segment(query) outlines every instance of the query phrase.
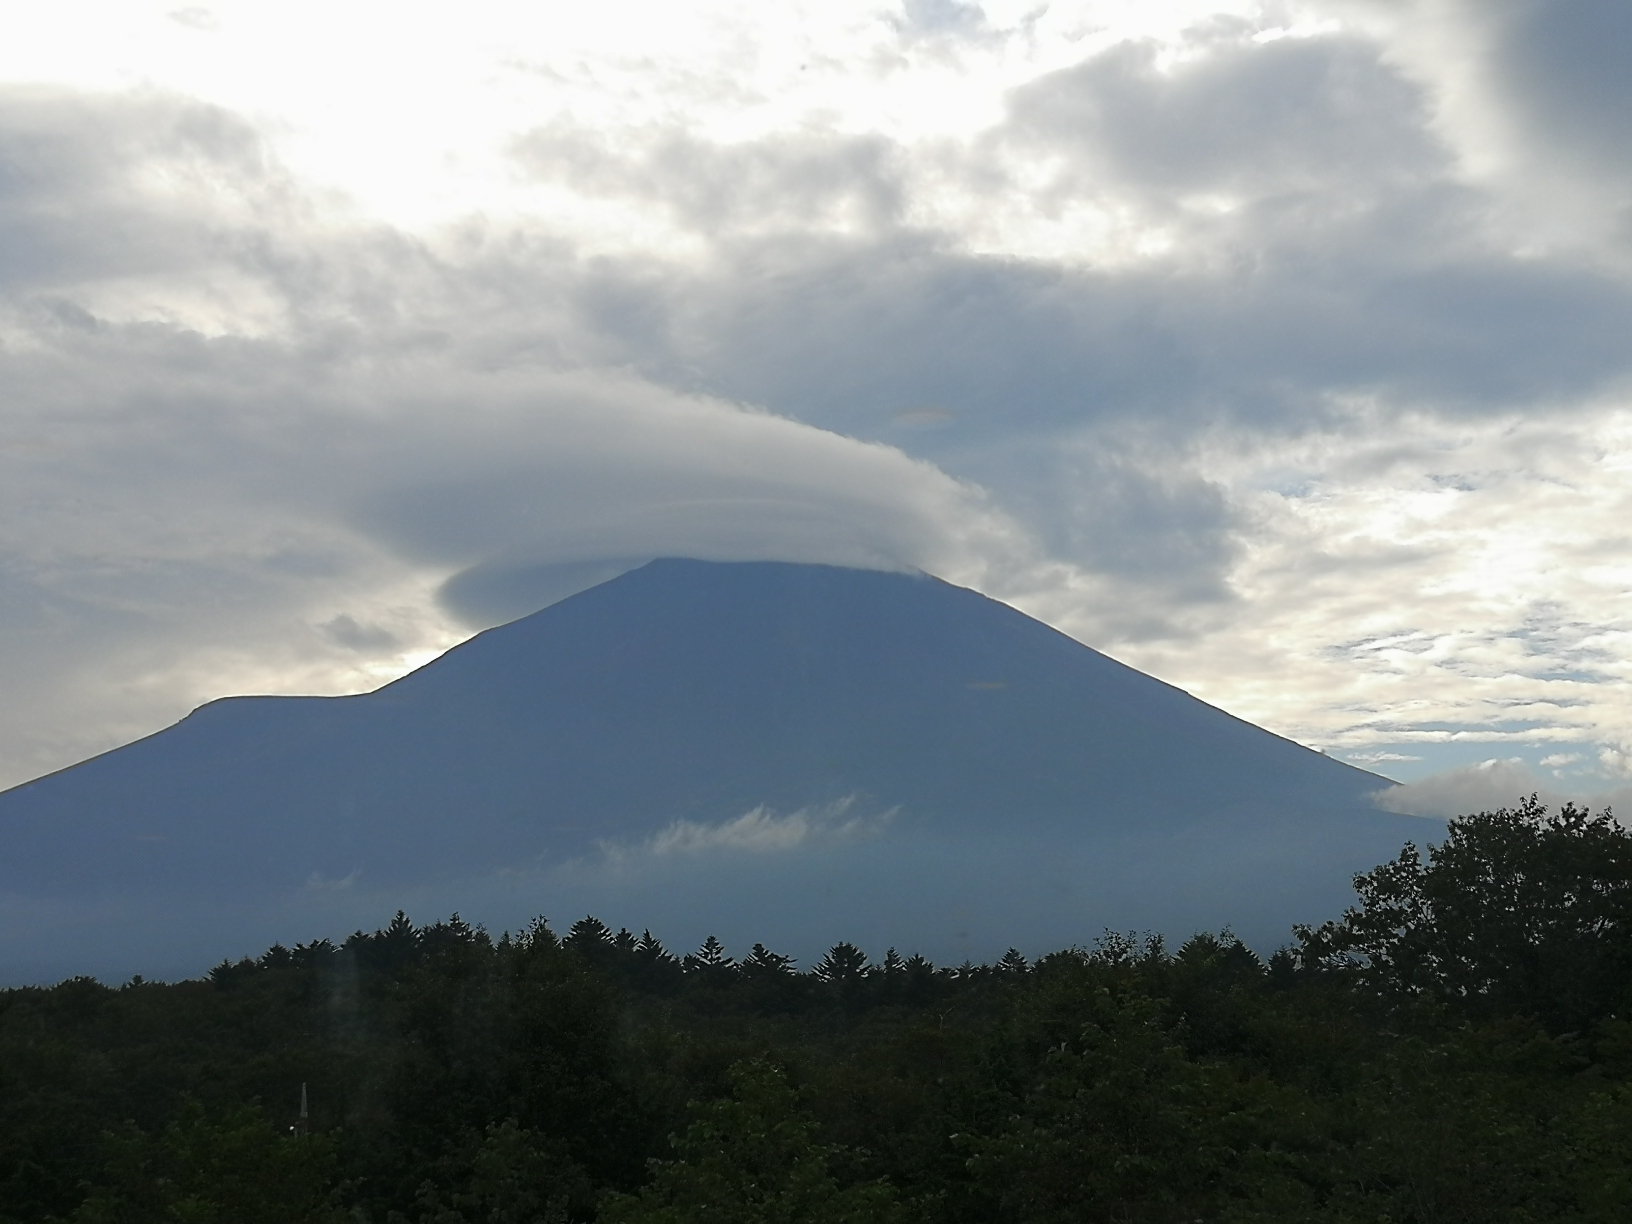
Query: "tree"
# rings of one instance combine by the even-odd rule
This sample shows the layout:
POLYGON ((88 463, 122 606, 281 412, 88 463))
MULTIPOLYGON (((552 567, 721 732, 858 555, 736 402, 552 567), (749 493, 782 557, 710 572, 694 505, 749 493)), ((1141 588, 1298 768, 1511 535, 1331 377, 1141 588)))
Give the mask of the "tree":
POLYGON ((1552 816, 1534 795, 1514 807, 1452 819, 1445 841, 1429 849, 1426 863, 1416 847, 1408 843, 1398 858, 1354 879, 1361 904, 1318 929, 1296 928, 1304 964, 1317 968, 1352 967, 1381 989, 1409 996, 1428 997, 1484 1015, 1534 1015, 1556 1033, 1578 1029, 1632 1006, 1632 836, 1605 811, 1597 816, 1568 803, 1552 816))
POLYGON ((129 1123, 103 1136, 106 1164, 100 1183, 72 1216, 73 1224, 142 1224, 184 1220, 193 1224, 339 1224, 345 1217, 340 1209, 334 1145, 326 1135, 296 1137, 279 1133, 256 1105, 240 1106, 212 1119, 196 1100, 187 1099, 178 1118, 159 1131, 148 1133, 129 1123))
POLYGON ((675 958, 669 953, 661 942, 653 936, 649 929, 645 929, 640 939, 633 945, 633 953, 644 964, 675 963, 675 958))
POLYGON ((840 1187, 828 1168, 841 1149, 818 1143, 815 1121, 798 1107, 798 1097, 779 1068, 760 1060, 732 1065, 732 1098, 692 1107, 693 1120, 683 1135, 672 1139, 676 1159, 651 1162, 653 1181, 638 1195, 610 1194, 603 1200, 600 1218, 606 1224, 691 1224, 705 1220, 715 1224, 888 1224, 902 1218, 893 1189, 880 1181, 840 1187))
POLYGON ((514 1119, 487 1126, 481 1136, 467 1132, 461 1144, 438 1160, 416 1192, 416 1224, 566 1224, 571 1218, 583 1218, 593 1203, 589 1181, 583 1170, 566 1156, 561 1142, 518 1126, 514 1119))
POLYGON ((687 974, 698 974, 710 980, 715 980, 732 974, 736 968, 734 959, 725 954, 724 947, 714 935, 709 934, 696 952, 685 957, 683 963, 687 974))
POLYGON ((1016 949, 1011 946, 998 962, 996 967, 1000 972, 1008 974, 1025 974, 1029 968, 1028 960, 1016 949))
POLYGON ((742 967, 747 973, 781 978, 790 977, 796 972, 793 967, 794 961, 792 957, 772 952, 761 943, 756 942, 753 946, 749 957, 744 960, 742 967))
POLYGON ((601 951, 614 945, 614 935, 608 926, 599 919, 589 915, 577 921, 570 927, 567 935, 562 941, 565 946, 576 949, 587 955, 592 956, 601 951))
POLYGON ((822 982, 843 986, 861 981, 868 974, 868 957, 861 949, 847 942, 842 942, 833 946, 811 971, 822 982))
POLYGON ((1164 1017, 1162 1002, 1137 991, 1100 986, 1074 998, 1082 1021, 1076 1033, 1049 1047, 995 1132, 963 1132, 952 1139, 964 1155, 986 1218, 1029 1224, 1066 1224, 1085 1220, 1170 1222, 1221 1218, 1220 1203, 1268 1188, 1264 1169, 1243 1174, 1242 1160, 1250 1160, 1256 1137, 1237 1121, 1258 1111, 1238 1106, 1262 1090, 1218 1066, 1191 1060, 1164 1017))

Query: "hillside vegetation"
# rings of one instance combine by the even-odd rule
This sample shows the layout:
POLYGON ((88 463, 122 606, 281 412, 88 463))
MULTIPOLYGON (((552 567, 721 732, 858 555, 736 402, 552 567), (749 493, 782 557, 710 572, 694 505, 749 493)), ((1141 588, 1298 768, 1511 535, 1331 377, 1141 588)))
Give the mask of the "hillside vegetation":
POLYGON ((1460 819, 1426 856, 1412 848, 1356 880, 1357 902, 1342 921, 1304 929, 1266 962, 1228 934, 1199 934, 1174 950, 1156 939, 1111 934, 1030 962, 1014 951, 994 965, 949 967, 841 944, 804 972, 761 945, 736 962, 712 939, 687 957, 588 917, 560 936, 544 923, 498 939, 457 919, 416 927, 402 914, 382 929, 221 965, 203 980, 106 986, 90 979, 0 993, 0 1221, 449 1224, 954 1222, 1177 1221, 1626 1221, 1632 1203, 1632 838, 1612 820, 1567 807, 1553 815, 1534 802, 1460 819))

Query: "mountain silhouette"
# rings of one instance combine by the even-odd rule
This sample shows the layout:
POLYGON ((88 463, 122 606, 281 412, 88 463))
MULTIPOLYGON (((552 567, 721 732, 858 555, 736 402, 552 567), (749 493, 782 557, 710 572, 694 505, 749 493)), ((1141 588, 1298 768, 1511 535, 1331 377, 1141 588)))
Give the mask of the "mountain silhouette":
POLYGON ((1178 935, 1226 924, 1262 945, 1284 940, 1289 923, 1332 917, 1347 900, 1349 878, 1436 826, 1376 810, 1367 798, 1389 782, 1269 733, 1117 662, 994 600, 924 575, 793 564, 659 560, 468 641, 375 693, 336 698, 238 697, 212 702, 160 733, 0 794, 0 964, 14 981, 73 973, 191 973, 222 957, 381 923, 398 905, 425 919, 456 910, 491 927, 517 926, 538 912, 567 922, 586 911, 678 941, 717 932, 729 944, 762 939, 807 958, 837 939, 886 942, 943 958, 1084 943, 1108 928, 1148 927, 1178 935))

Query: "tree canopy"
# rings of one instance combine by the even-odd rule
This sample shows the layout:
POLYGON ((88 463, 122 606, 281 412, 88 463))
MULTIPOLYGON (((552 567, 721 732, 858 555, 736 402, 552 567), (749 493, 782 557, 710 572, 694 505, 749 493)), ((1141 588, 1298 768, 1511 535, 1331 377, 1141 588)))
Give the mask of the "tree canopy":
POLYGON ((1620 1221, 1632 1217, 1632 1018, 1627 1014, 1628 834, 1609 817, 1531 801, 1453 821, 1446 841, 1360 875, 1355 908, 1264 959, 1227 932, 1199 934, 1173 949, 1156 937, 1114 933, 1032 959, 1012 949, 991 966, 937 967, 921 956, 839 943, 806 969, 759 943, 737 959, 716 938, 679 957, 657 940, 585 916, 558 937, 544 920, 498 938, 457 918, 420 927, 400 913, 374 933, 269 950, 189 982, 106 985, 87 979, 0 993, 0 1224, 256 1224, 888 1224, 1290 1222, 1620 1221), (309 1090, 309 1127, 295 1112, 309 1090))

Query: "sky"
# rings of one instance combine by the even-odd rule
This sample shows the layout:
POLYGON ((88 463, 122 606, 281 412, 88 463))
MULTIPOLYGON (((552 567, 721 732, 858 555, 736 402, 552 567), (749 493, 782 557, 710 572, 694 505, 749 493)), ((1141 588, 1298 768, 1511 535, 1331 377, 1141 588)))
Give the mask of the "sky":
POLYGON ((578 5, 288 1, 0 3, 0 785, 12 785, 166 726, 206 700, 234 693, 345 693, 375 688, 474 633, 657 555, 920 568, 1014 604, 1078 639, 1278 733, 1407 783, 1424 813, 1545 794, 1614 797, 1632 785, 1632 13, 1623 0, 1313 0, 1307 3, 619 2, 578 5))

